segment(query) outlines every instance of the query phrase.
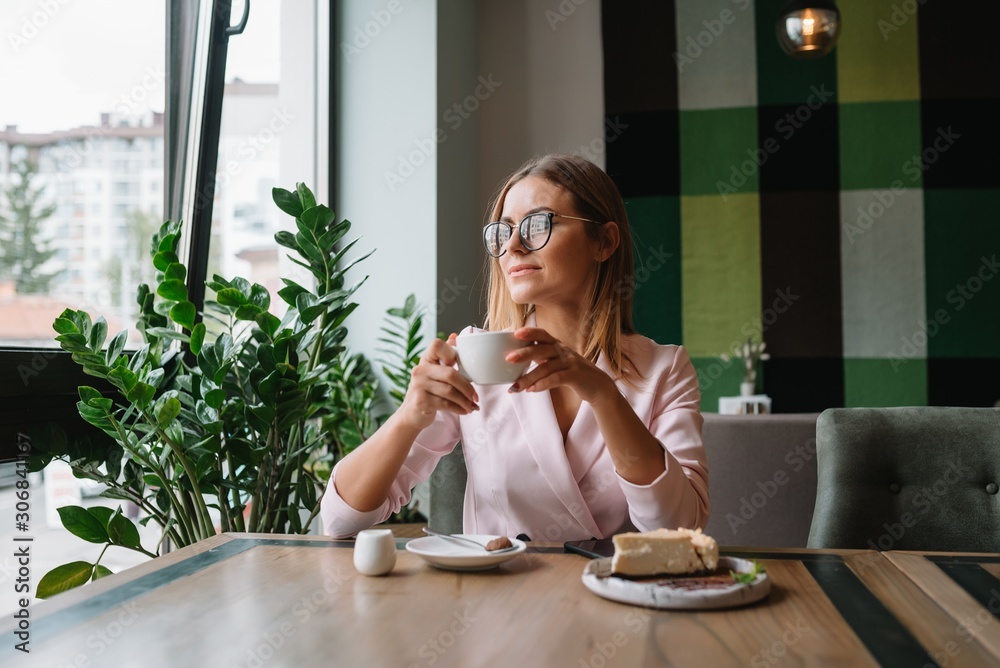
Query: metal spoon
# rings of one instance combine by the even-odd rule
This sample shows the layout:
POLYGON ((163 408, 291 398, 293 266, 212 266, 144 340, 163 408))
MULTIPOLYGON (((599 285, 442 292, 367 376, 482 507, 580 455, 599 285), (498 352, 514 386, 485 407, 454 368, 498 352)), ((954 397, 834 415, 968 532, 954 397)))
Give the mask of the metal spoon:
POLYGON ((500 554, 517 549, 518 545, 512 545, 511 547, 494 550, 487 550, 486 546, 473 540, 460 536, 434 531, 424 526, 423 531, 429 535, 439 537, 473 545, 479 548, 488 554, 500 554))

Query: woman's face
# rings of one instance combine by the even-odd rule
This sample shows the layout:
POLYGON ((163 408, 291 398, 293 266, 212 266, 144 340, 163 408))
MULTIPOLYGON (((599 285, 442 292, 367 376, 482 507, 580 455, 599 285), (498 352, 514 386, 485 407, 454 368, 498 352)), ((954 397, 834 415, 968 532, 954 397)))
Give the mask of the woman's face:
POLYGON ((588 235, 585 227, 594 223, 564 218, 559 216, 554 217, 549 242, 538 251, 529 251, 521 243, 517 230, 519 222, 530 213, 551 212, 574 216, 582 215, 573 208, 571 193, 544 179, 528 175, 509 189, 504 201, 501 220, 515 226, 505 252, 498 260, 513 301, 518 304, 557 305, 581 308, 586 306, 592 284, 597 274, 600 245, 588 235))

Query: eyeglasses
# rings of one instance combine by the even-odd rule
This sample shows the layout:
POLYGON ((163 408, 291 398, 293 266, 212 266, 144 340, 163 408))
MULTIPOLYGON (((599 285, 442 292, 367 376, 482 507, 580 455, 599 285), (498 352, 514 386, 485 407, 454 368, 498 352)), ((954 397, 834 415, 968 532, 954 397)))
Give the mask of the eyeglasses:
MULTIPOLYGON (((602 225, 603 223, 588 219, 560 214, 553 212, 542 212, 530 214, 522 219, 517 227, 520 242, 528 251, 538 251, 546 245, 551 235, 552 219, 557 216, 563 218, 582 221, 602 225)), ((513 225, 504 221, 495 221, 487 224, 483 230, 483 237, 486 250, 492 257, 499 258, 507 251, 505 247, 513 232, 513 225)))

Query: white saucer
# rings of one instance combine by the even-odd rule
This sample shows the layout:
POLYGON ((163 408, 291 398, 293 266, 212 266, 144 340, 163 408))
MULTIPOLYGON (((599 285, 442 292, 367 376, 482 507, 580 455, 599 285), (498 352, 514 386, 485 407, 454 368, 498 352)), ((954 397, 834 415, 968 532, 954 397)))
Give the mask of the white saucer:
MULTIPOLYGON (((419 556, 433 566, 444 569, 463 571, 485 570, 493 568, 525 551, 527 546, 524 542, 517 539, 510 539, 515 548, 504 552, 494 553, 479 551, 473 546, 464 547, 458 542, 435 536, 413 539, 406 544, 406 550, 419 556)), ((455 534, 478 542, 485 546, 489 541, 499 537, 494 535, 474 534, 455 534)))
MULTIPOLYGON (((761 600, 769 594, 771 583, 766 572, 758 574, 750 584, 742 584, 727 577, 701 578, 697 576, 686 578, 665 578, 658 580, 633 581, 610 575, 612 558, 593 559, 585 568, 582 578, 583 584, 592 592, 604 598, 624 603, 652 608, 702 610, 742 606, 761 600)), ((730 570, 740 573, 752 573, 753 563, 748 560, 724 556, 719 558, 719 567, 726 572, 730 570)))

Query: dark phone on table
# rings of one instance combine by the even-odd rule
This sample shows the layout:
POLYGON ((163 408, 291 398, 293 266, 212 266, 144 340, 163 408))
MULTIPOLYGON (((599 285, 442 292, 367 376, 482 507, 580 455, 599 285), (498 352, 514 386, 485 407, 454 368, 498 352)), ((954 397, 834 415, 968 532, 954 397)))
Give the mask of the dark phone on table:
POLYGON ((614 546, 611 538, 594 539, 575 541, 569 541, 564 543, 564 548, 566 552, 579 554, 591 558, 611 557, 614 553, 614 546))

